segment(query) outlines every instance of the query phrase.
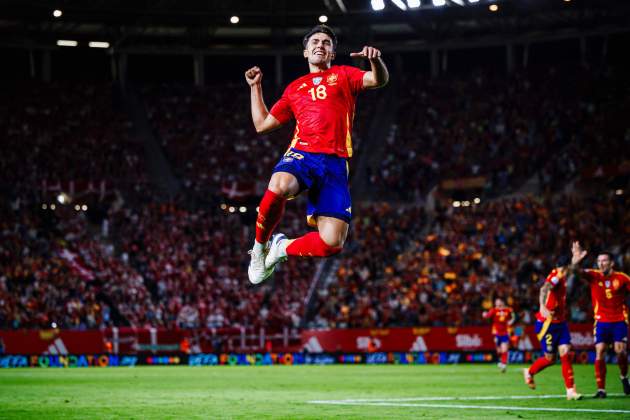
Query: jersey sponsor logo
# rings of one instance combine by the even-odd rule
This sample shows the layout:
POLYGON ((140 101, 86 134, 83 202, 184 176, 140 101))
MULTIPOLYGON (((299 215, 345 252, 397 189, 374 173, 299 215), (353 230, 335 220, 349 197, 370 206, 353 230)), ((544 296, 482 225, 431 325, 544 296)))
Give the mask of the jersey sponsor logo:
POLYGON ((330 85, 334 85, 336 84, 338 79, 338 75, 335 73, 331 73, 327 78, 327 83, 330 85))
POLYGON ((314 85, 316 85, 316 86, 320 84, 323 79, 322 77, 314 77, 312 80, 314 85))

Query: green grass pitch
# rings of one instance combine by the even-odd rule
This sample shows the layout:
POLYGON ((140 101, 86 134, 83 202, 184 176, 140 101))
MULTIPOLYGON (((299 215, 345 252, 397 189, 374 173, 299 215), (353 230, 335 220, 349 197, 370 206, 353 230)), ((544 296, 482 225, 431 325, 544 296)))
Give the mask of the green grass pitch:
POLYGON ((361 418, 527 418, 630 418, 630 397, 622 396, 617 366, 608 366, 608 392, 613 395, 604 401, 590 398, 595 391, 593 366, 575 366, 577 388, 587 397, 581 401, 568 401, 558 397, 565 393, 559 366, 551 367, 537 376, 538 389, 532 392, 522 382, 521 366, 513 365, 502 375, 494 365, 420 365, 330 366, 156 367, 61 369, 43 369, 33 368, 0 370, 0 418, 35 418, 39 420, 57 418, 138 418, 170 418, 174 419, 205 418, 282 419, 361 418), (378 400, 368 402, 352 401, 350 405, 339 405, 330 401, 361 399, 378 400), (521 399, 516 396, 552 396, 547 398, 521 399), (327 402, 323 404, 310 403, 316 400, 327 402), (538 409, 554 409, 559 411, 542 411, 538 409), (519 411, 522 406, 532 411, 519 411))

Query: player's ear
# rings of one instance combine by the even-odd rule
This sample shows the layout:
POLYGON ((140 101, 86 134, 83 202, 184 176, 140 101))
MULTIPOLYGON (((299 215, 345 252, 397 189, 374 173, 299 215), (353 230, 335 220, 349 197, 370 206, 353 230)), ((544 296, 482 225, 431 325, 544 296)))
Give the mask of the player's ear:
POLYGON ((334 50, 331 55, 331 61, 335 59, 336 57, 336 53, 334 50))
POLYGON ((308 51, 309 50, 305 49, 303 51, 303 56, 304 58, 308 58, 308 51))

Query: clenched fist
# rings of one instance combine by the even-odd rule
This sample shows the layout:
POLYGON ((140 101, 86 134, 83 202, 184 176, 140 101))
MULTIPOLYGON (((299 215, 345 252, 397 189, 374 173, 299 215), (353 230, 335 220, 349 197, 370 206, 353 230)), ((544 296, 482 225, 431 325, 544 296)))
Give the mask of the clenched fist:
POLYGON ((260 84, 262 79, 262 72, 259 67, 256 66, 251 68, 245 72, 245 76, 247 83, 251 86, 253 86, 257 84, 260 84))

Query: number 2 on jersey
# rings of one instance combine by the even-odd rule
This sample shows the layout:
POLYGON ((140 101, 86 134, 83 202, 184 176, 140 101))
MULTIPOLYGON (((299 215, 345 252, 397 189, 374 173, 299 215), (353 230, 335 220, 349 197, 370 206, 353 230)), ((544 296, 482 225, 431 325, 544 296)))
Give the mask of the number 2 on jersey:
POLYGON ((325 85, 321 85, 316 88, 312 88, 307 91, 311 94, 311 96, 313 101, 315 101, 318 99, 325 99, 327 96, 326 87, 325 85))

